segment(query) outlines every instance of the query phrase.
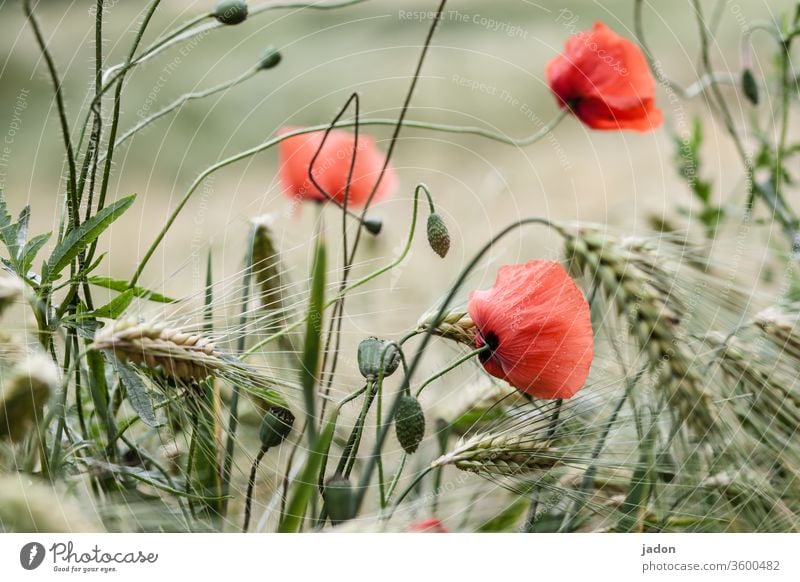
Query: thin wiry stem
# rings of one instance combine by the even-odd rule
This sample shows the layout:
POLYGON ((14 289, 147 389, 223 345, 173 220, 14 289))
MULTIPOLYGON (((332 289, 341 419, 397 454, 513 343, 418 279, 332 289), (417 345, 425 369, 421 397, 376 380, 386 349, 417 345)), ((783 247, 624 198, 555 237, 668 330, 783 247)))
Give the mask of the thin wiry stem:
MULTIPOLYGON (((118 80, 114 97, 114 103, 107 147, 100 191, 97 204, 97 212, 104 207, 109 187, 111 171, 121 110, 122 93, 125 77, 124 71, 118 80)), ((160 3, 160 0, 151 0, 128 55, 126 62, 131 61, 154 14, 160 3)), ((90 247, 87 256, 87 262, 91 262, 99 242, 95 240, 90 247)))
MULTIPOLYGON (((409 391, 412 378, 421 361, 424 352, 433 336, 433 332, 437 324, 444 317, 452 302, 471 273, 494 245, 510 233, 523 226, 536 224, 551 227, 552 223, 546 219, 537 217, 520 220, 508 226, 493 237, 477 252, 458 276, 441 305, 431 324, 424 333, 421 340, 404 376, 401 387, 397 392, 387 415, 388 419, 394 418, 397 412, 401 397, 409 391)), ((383 426, 373 446, 373 452, 367 460, 357 491, 355 505, 357 511, 362 503, 379 455, 382 449, 388 434, 390 423, 386 422, 383 426)))
MULTIPOLYGON (((207 89, 187 93, 182 95, 171 103, 155 113, 141 120, 135 125, 123 133, 115 142, 115 148, 117 148, 133 136, 161 118, 178 109, 191 100, 195 100, 202 99, 227 90, 250 79, 260 71, 259 67, 255 67, 230 80, 207 89)), ((99 161, 104 161, 105 156, 101 156, 99 161)))
MULTIPOLYGON (((240 388, 237 382, 233 387, 233 391, 229 408, 229 420, 222 472, 222 492, 224 498, 229 492, 235 440, 239 421, 238 412, 240 396, 240 388)), ((244 330, 248 319, 248 311, 247 307, 250 300, 250 295, 253 266, 253 245, 257 226, 254 225, 251 230, 245 258, 245 267, 242 282, 242 294, 239 326, 244 330)), ((244 352, 247 335, 242 332, 237 342, 237 353, 244 352)), ((227 509, 227 501, 223 501, 223 517, 227 509)))
POLYGON ((247 489, 243 524, 242 529, 242 533, 246 533, 248 531, 251 518, 252 503, 257 471, 261 461, 268 449, 262 446, 253 462, 248 482, 248 489, 247 489))

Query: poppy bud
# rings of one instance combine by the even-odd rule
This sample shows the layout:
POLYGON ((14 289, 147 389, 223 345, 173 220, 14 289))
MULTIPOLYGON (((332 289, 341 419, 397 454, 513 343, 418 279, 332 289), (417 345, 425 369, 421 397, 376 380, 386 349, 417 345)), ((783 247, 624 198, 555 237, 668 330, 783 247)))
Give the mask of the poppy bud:
POLYGON ((400 362, 400 356, 396 346, 385 340, 380 340, 374 337, 371 337, 364 340, 359 344, 358 351, 358 363, 360 372, 365 379, 375 379, 380 373, 382 363, 385 377, 389 377, 397 368, 400 362))
POLYGON ((245 21, 248 15, 247 3, 243 0, 219 0, 216 5, 213 15, 220 23, 227 25, 235 25, 245 21))
POLYGON ((751 69, 747 68, 742 73, 741 83, 744 95, 752 105, 758 105, 759 101, 759 87, 751 69))
POLYGON ((264 449, 268 449, 280 445, 286 437, 290 434, 295 418, 291 411, 282 407, 274 406, 265 413, 263 418, 260 430, 260 440, 264 449))
POLYGON ((441 216, 435 212, 429 215, 427 222, 427 236, 430 247, 441 257, 445 257, 450 247, 450 238, 448 230, 441 216))
POLYGON ((350 481, 341 474, 337 473, 326 482, 323 494, 330 520, 335 525, 352 519, 355 515, 355 495, 350 481))
POLYGON ((403 395, 400 400, 395 417, 395 426, 397 439, 404 451, 409 454, 414 453, 417 449, 425 434, 425 420, 423 411, 419 402, 416 398, 410 395, 403 395))
POLYGON ((268 46, 264 52, 258 66, 259 70, 267 70, 275 67, 282 61, 282 56, 279 50, 273 46, 268 46))

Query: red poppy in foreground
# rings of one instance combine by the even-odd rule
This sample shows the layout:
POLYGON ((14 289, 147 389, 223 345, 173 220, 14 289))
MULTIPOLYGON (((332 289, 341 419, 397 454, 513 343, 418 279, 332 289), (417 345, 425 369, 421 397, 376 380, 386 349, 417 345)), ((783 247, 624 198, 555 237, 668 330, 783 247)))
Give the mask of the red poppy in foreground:
POLYGON ((437 518, 429 518, 424 520, 410 524, 407 530, 411 533, 450 533, 446 526, 437 518))
POLYGON ((477 330, 476 347, 488 345, 489 349, 480 354, 481 363, 491 375, 505 380, 524 393, 543 399, 570 398, 585 385, 593 357, 593 336, 589 307, 582 293, 559 263, 542 260, 535 260, 528 263, 501 267, 494 285, 490 290, 471 292, 468 303, 468 310, 477 330))
MULTIPOLYGON (((339 130, 331 130, 313 166, 313 176, 322 189, 339 204, 343 204, 354 151, 356 156, 348 198, 348 206, 363 206, 374 188, 386 160, 385 154, 379 150, 373 138, 362 134, 358 136, 356 152, 356 138, 354 134, 339 130)), ((325 136, 324 130, 290 137, 280 142, 280 172, 284 193, 293 200, 306 200, 325 201, 326 197, 309 178, 309 168, 325 136)), ((396 186, 397 180, 393 169, 389 166, 372 201, 377 201, 390 195, 396 186)), ((289 127, 282 129, 281 136, 297 129, 289 127)))
POLYGON ((616 34, 602 22, 597 22, 591 31, 582 31, 573 36, 566 42, 565 52, 548 63, 546 73, 549 86, 558 99, 561 107, 567 107, 584 123, 593 129, 606 130, 628 129, 645 132, 659 127, 662 122, 662 113, 655 105, 655 83, 644 55, 639 47, 629 40, 616 34))

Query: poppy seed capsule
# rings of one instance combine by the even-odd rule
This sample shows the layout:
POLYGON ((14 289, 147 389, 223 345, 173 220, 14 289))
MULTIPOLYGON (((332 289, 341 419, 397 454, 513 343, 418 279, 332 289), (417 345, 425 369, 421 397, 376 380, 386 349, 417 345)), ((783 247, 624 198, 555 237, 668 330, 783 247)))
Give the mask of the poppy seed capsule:
POLYGON ((294 414, 286 408, 274 406, 267 411, 263 418, 260 430, 260 438, 263 449, 268 449, 280 445, 290 433, 295 420, 294 414))
POLYGON ((341 474, 337 473, 326 482, 324 490, 323 496, 331 522, 335 525, 352 519, 355 515, 355 495, 350 481, 341 474))
POLYGON ((246 20, 248 13, 248 8, 245 0, 220 0, 216 5, 213 15, 220 23, 227 25, 234 25, 239 24, 246 20))
POLYGON ((414 453, 417 449, 425 434, 425 420, 423 411, 418 399, 410 395, 403 395, 400 400, 395 417, 395 426, 397 439, 404 451, 408 454, 414 453))
POLYGON ((376 379, 380 373, 382 362, 383 364, 383 376, 388 377, 396 370, 400 362, 400 355, 396 347, 388 341, 379 339, 374 337, 370 337, 362 341, 359 345, 357 354, 359 369, 363 377, 367 379, 376 379))
POLYGON ((448 252, 450 247, 450 237, 449 232, 444 221, 438 213, 433 213, 429 215, 427 222, 427 236, 430 247, 441 257, 444 258, 448 252))
POLYGON ((265 50, 258 66, 259 70, 267 70, 275 67, 282 61, 282 56, 278 49, 273 46, 268 46, 265 50))

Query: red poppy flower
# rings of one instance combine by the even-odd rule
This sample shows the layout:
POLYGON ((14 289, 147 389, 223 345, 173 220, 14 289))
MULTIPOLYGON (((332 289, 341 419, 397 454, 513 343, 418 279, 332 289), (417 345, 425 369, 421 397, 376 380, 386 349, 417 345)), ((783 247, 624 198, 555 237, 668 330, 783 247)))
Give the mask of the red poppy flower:
POLYGON ((449 533, 449 531, 439 519, 435 518, 429 518, 409 525, 408 531, 412 533, 449 533))
MULTIPOLYGON (((348 198, 348 206, 364 206, 377 181, 386 160, 384 153, 380 151, 372 137, 359 134, 357 152, 355 135, 346 131, 332 130, 314 163, 313 172, 314 178, 323 190, 339 203, 343 204, 354 151, 356 156, 348 198)), ((326 200, 325 196, 309 178, 309 167, 325 136, 325 132, 319 131, 289 137, 280 143, 280 171, 284 194, 295 200, 326 200)), ((389 166, 372 201, 387 197, 396 188, 397 180, 393 168, 389 166)), ((281 134, 292 132, 295 128, 282 129, 281 134)))
POLYGON ((659 127, 662 122, 662 113, 655 105, 655 83, 646 60, 640 48, 633 42, 616 34, 602 22, 597 22, 591 31, 583 31, 571 37, 566 43, 565 52, 548 63, 546 73, 549 86, 559 101, 561 107, 568 107, 584 123, 593 129, 606 130, 626 129, 646 131, 659 127))
POLYGON ((570 398, 584 386, 593 357, 593 336, 589 307, 582 293, 559 263, 542 260, 534 260, 527 263, 501 267, 493 287, 488 290, 471 292, 468 303, 468 310, 477 330, 476 346, 489 345, 489 350, 479 354, 484 367, 491 375, 505 380, 521 391, 536 397, 546 399, 570 398))

